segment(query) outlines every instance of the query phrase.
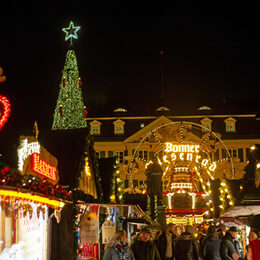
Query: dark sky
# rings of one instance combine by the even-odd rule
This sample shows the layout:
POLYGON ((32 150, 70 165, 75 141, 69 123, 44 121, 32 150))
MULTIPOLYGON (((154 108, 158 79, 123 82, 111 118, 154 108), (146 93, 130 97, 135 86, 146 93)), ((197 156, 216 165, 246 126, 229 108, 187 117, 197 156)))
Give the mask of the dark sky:
POLYGON ((74 44, 77 56, 80 73, 84 86, 83 92, 90 115, 93 109, 110 104, 115 96, 121 99, 143 97, 160 97, 161 80, 160 75, 160 49, 164 50, 164 64, 165 94, 169 101, 189 103, 196 101, 209 104, 211 99, 221 101, 232 99, 239 100, 244 107, 251 100, 256 103, 260 100, 259 45, 259 6, 246 4, 227 6, 216 5, 200 7, 186 3, 181 6, 175 5, 171 7, 156 3, 142 8, 138 6, 103 6, 101 2, 94 6, 86 6, 82 4, 89 1, 74 1, 69 4, 51 4, 40 5, 37 1, 30 4, 25 1, 5 1, 12 2, 1 7, 1 17, 0 63, 8 80, 0 86, 0 94, 5 95, 11 100, 12 112, 8 123, 1 131, 2 136, 15 130, 24 133, 30 132, 36 119, 40 129, 51 127, 53 113, 58 95, 58 87, 68 45, 64 40, 65 34, 60 30, 68 25, 70 20, 82 27, 78 34, 79 38, 74 44))

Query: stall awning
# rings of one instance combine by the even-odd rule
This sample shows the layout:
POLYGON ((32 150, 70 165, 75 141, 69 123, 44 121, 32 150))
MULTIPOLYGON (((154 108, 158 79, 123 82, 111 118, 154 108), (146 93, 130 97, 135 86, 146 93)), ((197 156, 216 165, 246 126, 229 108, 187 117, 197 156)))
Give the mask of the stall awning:
POLYGON ((240 206, 235 206, 231 208, 230 208, 221 214, 221 217, 234 217, 245 216, 256 215, 260 215, 260 205, 242 205, 240 206))

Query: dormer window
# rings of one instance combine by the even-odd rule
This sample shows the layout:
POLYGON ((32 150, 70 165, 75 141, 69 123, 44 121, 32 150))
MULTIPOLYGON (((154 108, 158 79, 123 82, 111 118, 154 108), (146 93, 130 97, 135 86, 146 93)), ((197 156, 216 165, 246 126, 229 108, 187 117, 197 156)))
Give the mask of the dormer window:
POLYGON ((212 120, 208 118, 205 118, 201 120, 201 123, 203 127, 202 128, 203 133, 204 132, 208 132, 210 130, 211 132, 211 124, 212 120))
POLYGON ((124 134, 124 126, 125 122, 121 120, 117 120, 113 122, 114 126, 114 134, 124 134))
POLYGON ((236 119, 230 117, 228 118, 224 121, 226 125, 226 132, 236 132, 236 119))
POLYGON ((92 135, 99 135, 100 133, 100 129, 101 123, 99 121, 95 120, 91 122, 90 125, 91 129, 90 131, 92 135))

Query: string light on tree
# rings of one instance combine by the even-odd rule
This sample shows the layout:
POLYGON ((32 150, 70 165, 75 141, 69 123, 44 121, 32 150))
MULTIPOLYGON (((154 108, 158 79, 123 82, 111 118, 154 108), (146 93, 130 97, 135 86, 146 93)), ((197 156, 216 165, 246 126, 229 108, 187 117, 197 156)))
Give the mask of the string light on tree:
MULTIPOLYGON (((69 49, 66 56, 65 64, 63 70, 60 84, 60 88, 53 121, 52 130, 59 130, 84 128, 87 127, 86 114, 86 108, 84 104, 81 86, 82 85, 81 80, 79 76, 79 72, 78 68, 76 55, 73 49, 69 49)), ((74 26, 73 22, 71 22, 68 28, 63 28, 63 30, 66 34, 65 40, 70 39, 72 45, 72 39, 77 39, 77 31, 81 28, 78 26, 74 26)))

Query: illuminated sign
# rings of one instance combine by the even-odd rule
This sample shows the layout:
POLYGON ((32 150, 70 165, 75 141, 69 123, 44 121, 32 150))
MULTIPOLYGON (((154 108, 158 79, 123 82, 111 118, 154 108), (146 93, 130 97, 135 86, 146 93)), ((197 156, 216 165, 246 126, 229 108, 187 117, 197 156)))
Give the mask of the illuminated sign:
POLYGON ((27 175, 33 175, 38 177, 42 179, 47 178, 50 183, 55 184, 59 181, 58 168, 57 169, 58 162, 57 158, 56 158, 51 154, 42 146, 40 144, 35 136, 20 136, 20 144, 17 150, 18 160, 18 169, 22 175, 26 174, 27 175))
POLYGON ((174 162, 178 160, 183 161, 193 161, 196 163, 201 164, 202 167, 208 167, 208 170, 213 171, 216 169, 216 164, 215 162, 211 162, 207 159, 201 159, 201 155, 198 154, 201 150, 199 145, 192 145, 186 144, 178 145, 167 142, 165 144, 165 148, 164 152, 168 153, 164 155, 163 156, 163 162, 166 163, 174 162))
POLYGON ((184 153, 199 153, 200 146, 198 145, 174 145, 171 143, 167 142, 165 143, 166 147, 165 152, 172 152, 177 153, 175 152, 184 153))
POLYGON ((40 153, 40 146, 39 142, 28 142, 28 139, 23 139, 25 140, 22 140, 20 145, 17 151, 18 157, 18 170, 23 171, 24 161, 31 155, 35 153, 40 153))
POLYGON ((0 103, 2 106, 3 107, 2 112, 0 110, 0 129, 2 128, 7 121, 10 114, 11 108, 10 110, 10 106, 11 106, 9 101, 5 96, 1 96, 0 94, 0 103))
POLYGON ((41 159, 39 154, 38 153, 34 153, 33 155, 32 153, 32 160, 31 169, 36 172, 50 179, 55 181, 57 178, 57 168, 54 166, 48 163, 41 159))

